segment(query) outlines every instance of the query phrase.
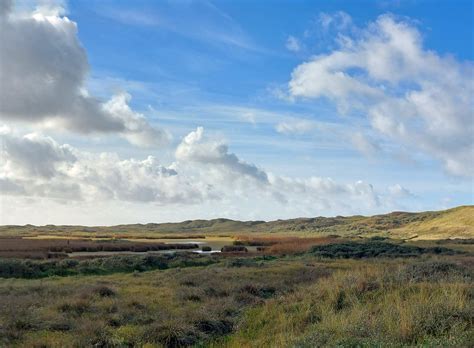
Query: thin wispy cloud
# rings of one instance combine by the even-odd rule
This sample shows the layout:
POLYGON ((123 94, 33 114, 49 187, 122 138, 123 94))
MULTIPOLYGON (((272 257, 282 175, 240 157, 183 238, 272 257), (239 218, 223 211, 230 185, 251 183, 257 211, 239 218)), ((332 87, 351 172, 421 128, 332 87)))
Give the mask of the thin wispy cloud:
POLYGON ((120 8, 113 6, 103 7, 99 6, 95 10, 98 14, 111 20, 119 22, 125 25, 153 27, 157 30, 162 30, 193 40, 203 42, 210 46, 228 46, 232 48, 239 49, 256 53, 271 53, 253 41, 249 35, 245 33, 238 23, 227 14, 220 10, 217 7, 206 2, 196 3, 190 3, 178 3, 170 4, 162 3, 159 10, 152 10, 129 7, 120 8), (195 16, 195 13, 201 13, 202 17, 195 16))

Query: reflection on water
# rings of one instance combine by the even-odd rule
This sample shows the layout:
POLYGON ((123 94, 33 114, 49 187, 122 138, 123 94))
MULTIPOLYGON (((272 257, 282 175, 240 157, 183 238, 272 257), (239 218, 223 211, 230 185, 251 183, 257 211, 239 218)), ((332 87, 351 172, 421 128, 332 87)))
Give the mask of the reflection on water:
MULTIPOLYGON (((194 244, 198 246, 197 248, 185 249, 176 249, 134 252, 135 251, 98 251, 94 252, 90 251, 76 252, 68 253, 69 257, 85 257, 121 255, 135 255, 158 254, 170 254, 187 252, 191 252, 205 255, 208 254, 220 253, 222 247, 233 244, 234 239, 229 237, 217 237, 211 236, 204 239, 170 239, 166 238, 160 239, 156 238, 151 240, 150 239, 134 238, 120 239, 124 241, 135 242, 148 242, 170 244, 194 244), (213 250, 207 251, 200 250, 205 246, 209 247, 213 250)), ((255 252, 256 250, 256 246, 247 246, 248 251, 255 252)))
POLYGON ((218 250, 205 251, 201 250, 195 250, 191 252, 194 252, 192 253, 207 254, 219 253, 222 251, 218 250))

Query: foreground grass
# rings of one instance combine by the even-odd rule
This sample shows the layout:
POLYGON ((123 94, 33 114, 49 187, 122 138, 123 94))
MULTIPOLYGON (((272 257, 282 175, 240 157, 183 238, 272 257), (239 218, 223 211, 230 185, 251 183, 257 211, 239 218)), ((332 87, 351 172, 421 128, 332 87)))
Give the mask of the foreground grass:
POLYGON ((260 254, 242 253, 203 256, 191 254, 165 255, 127 255, 88 259, 38 260, 0 259, 0 347, 208 347, 296 347, 463 346, 473 346, 474 299, 472 242, 462 241, 463 250, 452 249, 459 241, 427 242, 396 242, 381 238, 351 240, 333 237, 318 239, 261 237, 236 240, 236 244, 262 245, 266 248, 260 254))
POLYGON ((237 332, 223 340, 216 342, 214 346, 241 347, 296 347, 343 346, 352 347, 375 346, 471 346, 474 341, 473 319, 474 311, 472 299, 472 275, 452 264, 440 262, 421 262, 402 267, 398 267, 392 263, 381 265, 364 263, 351 265, 351 270, 341 270, 315 284, 303 287, 294 293, 280 299, 274 299, 260 306, 247 311, 237 332))
POLYGON ((303 263, 280 260, 267 262, 226 260, 221 263, 204 267, 183 268, 128 274, 118 274, 103 276, 78 276, 33 280, 5 279, 0 282, 0 346, 48 347, 121 346, 142 346, 146 344, 170 347, 193 345, 209 341, 232 332, 238 319, 246 308, 260 304, 270 298, 288 293, 299 284, 308 284, 330 273, 329 267, 308 266, 303 263))
MULTIPOLYGON (((71 270, 78 271, 71 276, 52 276, 41 279, 1 279, 0 284, 0 347, 181 347, 185 346, 212 347, 292 347, 341 346, 345 347, 374 346, 471 346, 474 341, 473 319, 474 315, 473 257, 470 253, 428 252, 424 249, 389 244, 375 240, 365 243, 339 243, 314 246, 307 253, 253 257, 240 257, 235 255, 213 258, 190 256, 148 258, 144 257, 117 257, 79 261, 71 270), (336 258, 324 257, 329 250, 336 258), (98 276, 86 272, 98 270, 98 276)), ((48 272, 56 272, 62 261, 44 262, 28 261, 28 265, 48 265, 48 272)))

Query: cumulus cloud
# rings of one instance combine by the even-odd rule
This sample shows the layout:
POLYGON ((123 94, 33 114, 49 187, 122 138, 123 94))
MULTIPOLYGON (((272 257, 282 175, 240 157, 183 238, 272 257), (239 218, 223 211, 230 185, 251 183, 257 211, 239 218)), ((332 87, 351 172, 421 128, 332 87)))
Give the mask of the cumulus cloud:
POLYGON ((356 111, 365 113, 374 129, 380 133, 399 143, 403 147, 428 154, 440 160, 449 173, 461 176, 471 176, 474 172, 474 123, 472 118, 474 107, 474 86, 472 78, 474 71, 472 62, 461 62, 450 56, 441 56, 423 47, 421 34, 410 22, 398 20, 392 16, 383 15, 355 36, 339 40, 339 48, 328 54, 319 55, 295 68, 289 83, 290 96, 297 98, 326 98, 334 102, 340 113, 344 114, 356 111))
POLYGON ((176 157, 179 166, 182 162, 196 164, 199 170, 198 180, 212 186, 216 193, 214 197, 228 197, 234 202, 238 202, 242 199, 249 199, 254 200, 254 204, 266 204, 270 202, 276 202, 284 207, 291 207, 296 211, 304 212, 311 215, 319 212, 336 210, 350 212, 357 212, 381 209, 384 205, 384 194, 376 191, 372 185, 359 180, 353 183, 339 183, 332 179, 313 176, 305 178, 293 178, 273 174, 253 164, 246 163, 235 155, 229 152, 227 145, 211 139, 206 139, 203 134, 204 129, 200 127, 195 131, 189 133, 183 140, 176 150, 176 157))
MULTIPOLYGON (((237 155, 230 153, 226 144, 204 136, 202 127, 197 129, 183 138, 176 151, 176 162, 165 166, 152 156, 142 159, 122 159, 115 153, 92 153, 79 150, 67 144, 60 144, 51 138, 37 133, 18 135, 3 127, 0 133, 2 141, 0 171, 0 192, 3 197, 21 197, 70 202, 129 202, 188 207, 203 204, 217 204, 231 212, 241 210, 242 204, 254 207, 255 213, 288 216, 288 212, 299 215, 314 215, 337 211, 348 213, 358 213, 386 209, 383 192, 377 192, 371 184, 360 181, 349 183, 339 183, 330 178, 313 176, 305 178, 293 178, 275 175, 240 159, 237 155)), ((394 186, 388 194, 396 198, 405 190, 394 186)))
POLYGON ((5 0, 0 2, 0 16, 2 17, 6 16, 11 12, 13 5, 13 1, 11 0, 5 0))
POLYGON ((68 145, 58 145, 52 138, 44 137, 34 133, 26 135, 22 137, 15 137, 5 131, 2 135, 1 156, 4 169, 18 177, 18 176, 27 178, 30 177, 50 178, 54 176, 57 170, 56 166, 59 165, 73 163, 76 159, 71 149, 68 145))
POLYGON ((133 143, 139 145, 153 145, 165 143, 168 138, 165 132, 153 128, 143 116, 132 111, 127 103, 131 97, 117 96, 105 104, 95 97, 90 95, 84 87, 89 68, 87 55, 78 38, 76 23, 64 16, 61 6, 44 4, 31 13, 17 13, 12 10, 11 1, 2 2, 0 28, 0 118, 10 121, 26 122, 49 127, 61 128, 80 133, 100 132, 121 134, 133 143))
POLYGON ((412 197, 413 195, 409 190, 399 184, 394 184, 396 185, 390 186, 388 187, 388 191, 392 197, 401 198, 403 198, 412 197))
POLYGON ((195 203, 201 200, 205 194, 205 190, 201 187, 197 187, 182 178, 173 168, 160 165, 154 156, 150 156, 143 160, 128 159, 124 160, 120 159, 118 155, 113 153, 105 153, 95 154, 78 150, 66 144, 60 144, 51 138, 36 133, 19 136, 9 131, 3 130, 1 136, 2 143, 1 154, 2 162, 0 166, 0 188, 3 194, 20 194, 25 196, 54 198, 70 200, 115 200, 149 202, 153 202, 161 204, 172 203, 195 203))
POLYGON ((123 135, 130 143, 143 147, 160 146, 166 145, 171 140, 171 135, 166 131, 152 127, 143 115, 132 110, 128 104, 132 97, 126 93, 121 93, 111 98, 108 102, 103 105, 103 109, 107 112, 121 120, 127 130, 123 135))
POLYGON ((243 176, 264 184, 268 182, 267 174, 256 166, 252 164, 243 161, 234 154, 229 152, 227 145, 221 142, 205 140, 203 136, 204 130, 201 126, 194 131, 190 132, 179 145, 176 150, 176 157, 178 161, 191 162, 206 166, 209 168, 216 166, 220 169, 220 173, 224 173, 228 176, 237 178, 243 176))
POLYGON ((332 179, 313 176, 308 178, 291 178, 272 175, 270 180, 273 188, 276 193, 280 194, 287 204, 296 206, 303 210, 307 210, 308 206, 315 205, 318 210, 327 211, 331 211, 335 210, 341 211, 352 212, 364 210, 365 211, 383 207, 381 195, 376 192, 372 185, 359 180, 353 183, 346 184, 338 183, 332 179))

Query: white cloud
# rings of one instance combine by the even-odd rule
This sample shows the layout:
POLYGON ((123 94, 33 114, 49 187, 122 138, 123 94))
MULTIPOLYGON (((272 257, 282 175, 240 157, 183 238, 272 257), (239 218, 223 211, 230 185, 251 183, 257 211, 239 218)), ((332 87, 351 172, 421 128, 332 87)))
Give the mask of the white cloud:
POLYGON ((299 52, 301 49, 301 45, 299 41, 296 37, 289 35, 286 41, 285 47, 290 51, 295 52, 299 52))
MULTIPOLYGON (((390 208, 384 203, 384 193, 377 192, 370 184, 359 181, 350 184, 336 182, 332 179, 313 176, 305 178, 291 178, 275 175, 244 161, 229 151, 225 143, 204 137, 202 127, 189 133, 178 146, 176 152, 176 162, 168 166, 162 165, 152 155, 144 159, 122 159, 115 153, 92 153, 79 150, 66 144, 60 144, 51 138, 37 134, 17 135, 3 128, 1 134, 3 146, 1 152, 2 162, 0 166, 0 188, 3 199, 10 197, 21 197, 68 204, 116 202, 149 203, 162 206, 178 206, 183 208, 204 205, 218 207, 217 216, 226 211, 235 213, 253 207, 254 218, 328 214, 336 210, 342 213, 357 213, 377 211, 390 208)), ((395 188, 389 193, 393 196, 395 188)))
POLYGON ((354 183, 346 184, 337 183, 331 178, 312 177, 306 178, 291 178, 272 176, 270 180, 275 192, 282 195, 288 205, 292 205, 303 211, 308 210, 308 207, 315 205, 319 210, 328 211, 338 210, 343 212, 368 211, 372 209, 380 209, 383 205, 380 194, 375 191, 372 185, 359 181, 354 183))
POLYGON ((293 206, 294 210, 307 211, 309 207, 320 210, 349 210, 352 205, 372 209, 380 208, 381 204, 379 196, 371 185, 360 181, 350 184, 337 183, 333 179, 313 176, 306 178, 291 178, 280 176, 267 172, 253 164, 247 163, 228 151, 228 147, 224 143, 210 139, 206 139, 203 134, 204 129, 200 127, 195 131, 189 133, 183 140, 176 150, 176 156, 179 168, 183 168, 182 164, 194 165, 194 169, 198 169, 198 173, 195 177, 200 181, 212 186, 216 193, 216 197, 227 197, 234 202, 238 202, 242 199, 254 199, 264 205, 274 200, 283 206, 293 206))
POLYGON ((58 170, 57 166, 65 164, 70 164, 76 161, 76 158, 68 145, 60 145, 50 138, 33 133, 20 137, 14 137, 9 134, 2 134, 2 147, 1 151, 4 170, 18 177, 30 178, 37 177, 48 179, 54 176, 58 170))
POLYGON ((164 132, 153 128, 143 116, 132 111, 127 104, 128 99, 118 95, 105 104, 93 96, 89 95, 84 85, 89 69, 86 52, 77 38, 77 24, 64 16, 61 5, 47 2, 37 7, 33 13, 12 12, 11 3, 6 2, 1 9, 3 18, 0 24, 1 41, 0 58, 0 83, 3 87, 0 92, 0 118, 10 121, 25 122, 52 128, 61 128, 80 133, 102 132, 120 134, 136 145, 153 145, 166 143, 167 137, 164 132))
POLYGON ((163 167, 152 155, 143 160, 128 159, 123 161, 114 153, 104 153, 96 154, 80 151, 66 144, 61 145, 52 139, 38 134, 30 134, 19 136, 5 130, 1 135, 3 145, 1 151, 2 163, 0 167, 0 187, 4 194, 20 194, 26 196, 73 200, 115 200, 149 202, 153 202, 161 204, 183 202, 187 204, 194 203, 201 200, 205 194, 201 189, 186 181, 171 167, 163 167))
POLYGON ((108 102, 104 104, 103 109, 123 122, 127 130, 123 135, 130 143, 144 147, 158 147, 166 145, 171 139, 171 135, 166 131, 152 127, 143 115, 132 110, 128 104, 131 99, 130 94, 122 93, 114 96, 108 102))
POLYGON ((474 173, 474 124, 473 119, 474 101, 473 66, 472 62, 461 62, 450 56, 444 57, 423 48, 420 33, 410 22, 396 20, 393 16, 383 15, 354 37, 340 42, 340 48, 328 54, 320 55, 294 69, 289 85, 289 92, 292 97, 309 98, 327 98, 335 103, 340 113, 344 114, 356 111, 365 113, 374 129, 409 149, 429 154, 442 161, 446 170, 453 175, 470 176, 474 173))
POLYGON ((403 198, 412 197, 413 195, 409 190, 399 184, 394 184, 396 185, 390 186, 388 187, 388 191, 390 194, 392 196, 396 198, 403 198))
POLYGON ((268 182, 267 174, 262 170, 252 164, 247 163, 238 158, 235 154, 229 152, 226 144, 216 141, 206 141, 203 137, 204 128, 198 127, 197 129, 186 136, 176 150, 176 157, 178 161, 193 162, 211 168, 216 165, 219 168, 221 173, 225 173, 229 176, 236 178, 243 176, 264 184, 268 182))

